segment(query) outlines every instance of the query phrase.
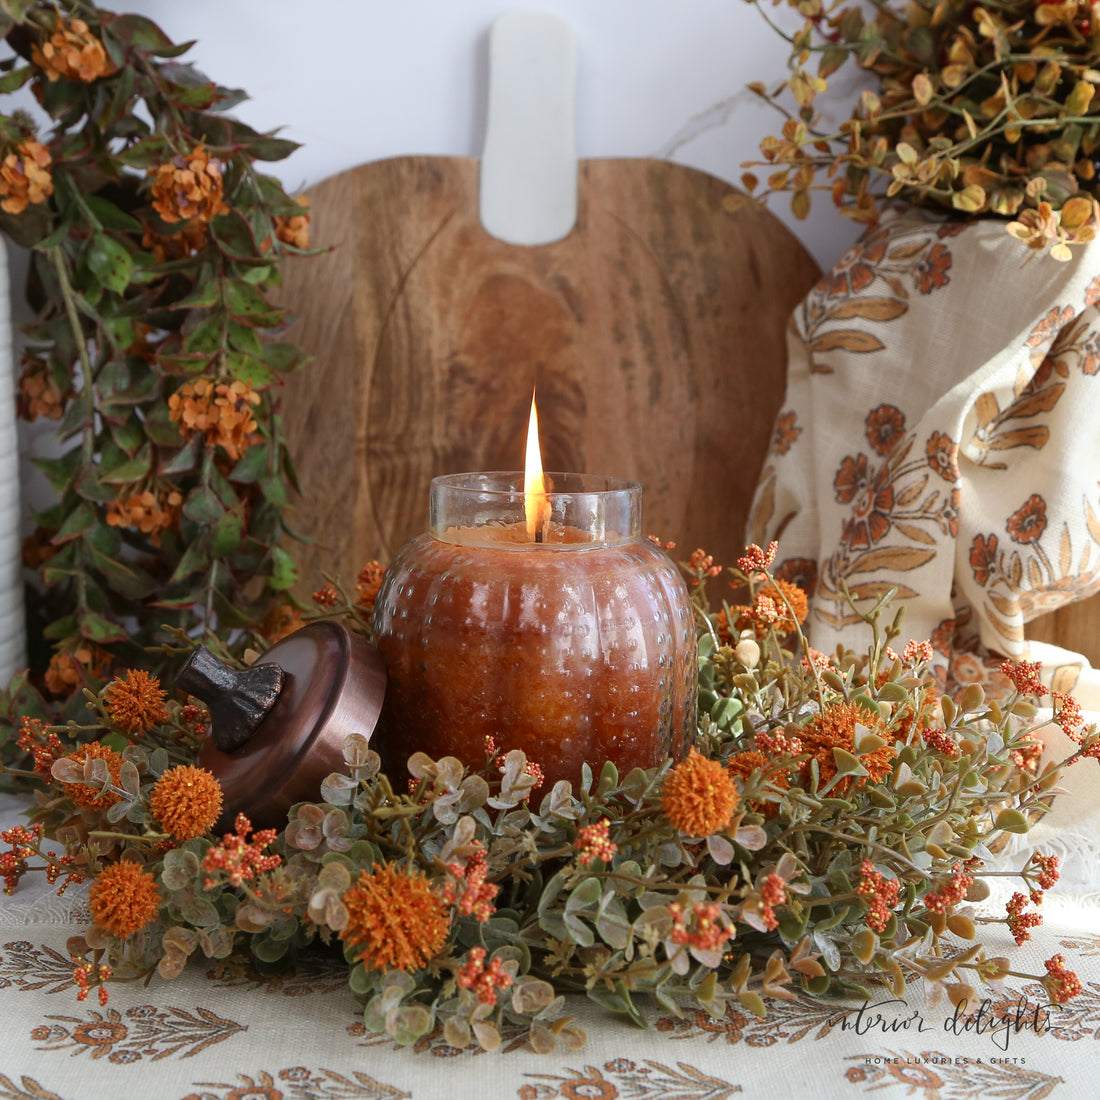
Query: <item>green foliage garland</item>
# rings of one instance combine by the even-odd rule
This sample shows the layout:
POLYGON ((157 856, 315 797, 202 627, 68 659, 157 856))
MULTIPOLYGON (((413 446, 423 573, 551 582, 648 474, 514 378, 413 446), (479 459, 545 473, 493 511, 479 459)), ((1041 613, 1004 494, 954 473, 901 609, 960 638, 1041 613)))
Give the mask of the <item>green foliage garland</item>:
MULTIPOLYGON (((0 63, 0 92, 8 96, 28 86, 48 120, 42 127, 21 108, 0 116, 0 230, 31 253, 27 295, 35 316, 27 327, 19 399, 21 414, 56 418, 62 453, 38 462, 58 500, 39 514, 26 554, 46 585, 33 603, 32 640, 44 634, 54 653, 45 686, 67 696, 80 684, 101 684, 115 662, 137 662, 161 625, 220 630, 253 625, 296 578, 283 515, 296 477, 281 434, 276 396, 281 378, 302 363, 301 351, 281 337, 290 317, 270 301, 284 258, 307 251, 306 211, 256 165, 288 156, 295 143, 253 130, 226 113, 246 95, 213 82, 180 58, 192 44, 175 44, 153 23, 138 14, 114 14, 84 0, 63 3, 2 0, 0 30, 9 52, 0 63)), ((17 682, 15 712, 30 697, 17 682)), ((34 654, 32 664, 42 668, 50 654, 34 654)))

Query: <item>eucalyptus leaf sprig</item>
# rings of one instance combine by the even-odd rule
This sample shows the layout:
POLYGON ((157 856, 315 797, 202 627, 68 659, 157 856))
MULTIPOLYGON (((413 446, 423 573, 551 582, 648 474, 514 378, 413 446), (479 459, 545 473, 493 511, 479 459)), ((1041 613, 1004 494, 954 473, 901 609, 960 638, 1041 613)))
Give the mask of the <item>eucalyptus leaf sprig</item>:
POLYGON ((813 190, 827 190, 844 213, 862 223, 876 220, 883 205, 895 198, 960 215, 1004 217, 1008 231, 1033 248, 1047 248, 1056 259, 1069 260, 1072 245, 1091 241, 1100 225, 1096 158, 1100 143, 1100 104, 1094 95, 1100 80, 1100 21, 1088 0, 994 0, 977 4, 964 0, 877 0, 869 9, 845 0, 787 0, 803 23, 792 35, 782 30, 759 2, 758 8, 791 45, 788 78, 773 92, 758 83, 749 86, 785 115, 781 131, 761 143, 764 160, 745 167, 770 169, 764 186, 752 171, 743 178, 749 194, 789 193, 797 217, 808 215, 813 190), (860 91, 848 118, 835 129, 824 122, 818 104, 835 73, 850 61, 874 78, 874 86, 860 91))

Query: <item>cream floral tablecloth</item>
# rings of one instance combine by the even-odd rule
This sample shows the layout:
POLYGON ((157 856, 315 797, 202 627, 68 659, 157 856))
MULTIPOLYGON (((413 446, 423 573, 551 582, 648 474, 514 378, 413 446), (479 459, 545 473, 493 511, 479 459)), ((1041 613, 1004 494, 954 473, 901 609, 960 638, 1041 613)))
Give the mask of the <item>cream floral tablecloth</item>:
MULTIPOLYGON (((314 958, 289 975, 263 976, 248 966, 193 966, 175 981, 112 985, 108 1005, 78 1001, 65 941, 85 928, 82 895, 60 899, 25 880, 16 894, 0 901, 0 1003, 4 1024, 0 1048, 0 1100, 380 1100, 445 1098, 487 1100, 721 1100, 734 1096, 786 1099, 807 1096, 853 1100, 872 1092, 879 1098, 1036 1100, 1049 1096, 1071 1100, 1097 1095, 1100 1058, 1100 910, 1088 898, 1047 897, 1044 923, 1031 942, 1017 949, 1003 926, 987 925, 983 937, 992 955, 1009 955, 1021 972, 1042 973, 1044 960, 1059 952, 1083 982, 1083 993, 1064 1007, 1047 1009, 1041 986, 1011 977, 967 1028, 947 1003, 929 1004, 916 986, 902 1003, 884 992, 870 1009, 812 1000, 772 1001, 765 1020, 731 1009, 720 1021, 690 1010, 680 1019, 654 1009, 646 1032, 610 1017, 579 996, 570 1008, 588 1031, 587 1047, 538 1056, 516 1039, 494 1054, 455 1050, 433 1035, 411 1050, 365 1032, 340 959, 314 958)), ((19 801, 0 798, 0 826, 19 821, 19 801)))

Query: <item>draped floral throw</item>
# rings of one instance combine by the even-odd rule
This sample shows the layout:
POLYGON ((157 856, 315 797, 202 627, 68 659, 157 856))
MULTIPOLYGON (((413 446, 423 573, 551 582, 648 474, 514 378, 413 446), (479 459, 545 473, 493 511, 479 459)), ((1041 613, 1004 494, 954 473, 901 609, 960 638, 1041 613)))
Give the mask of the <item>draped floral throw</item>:
POLYGON ((808 627, 812 644, 825 651, 855 641, 861 628, 842 594, 843 585, 869 601, 893 587, 906 608, 905 635, 933 642, 939 675, 952 690, 980 681, 991 696, 1009 686, 997 668, 1004 656, 1042 658, 1047 685, 1074 693, 1085 707, 1100 708, 1100 676, 1078 655, 1027 642, 1027 623, 1050 610, 1100 591, 1100 242, 1085 244, 1065 263, 1044 254, 1026 255, 996 220, 962 224, 913 210, 870 228, 797 308, 789 332, 788 390, 754 500, 748 538, 761 543, 778 537, 782 562, 779 574, 813 593, 808 627))

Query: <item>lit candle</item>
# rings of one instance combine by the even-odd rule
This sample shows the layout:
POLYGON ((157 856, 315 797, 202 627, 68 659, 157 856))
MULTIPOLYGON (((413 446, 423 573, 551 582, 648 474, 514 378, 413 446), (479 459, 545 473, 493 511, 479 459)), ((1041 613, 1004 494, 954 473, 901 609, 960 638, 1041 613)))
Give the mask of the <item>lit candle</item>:
POLYGON ((387 665, 387 692, 374 744, 392 775, 418 750, 437 759, 449 754, 474 767, 484 762, 488 736, 502 752, 518 747, 543 768, 548 786, 561 778, 576 782, 586 760, 597 774, 605 759, 613 761, 622 773, 684 755, 695 728, 696 638, 689 595, 677 568, 659 548, 641 535, 641 487, 635 482, 590 475, 542 473, 532 405, 533 454, 529 447, 526 473, 458 474, 432 480, 430 531, 414 539, 391 561, 377 599, 374 622, 376 643, 387 665))

